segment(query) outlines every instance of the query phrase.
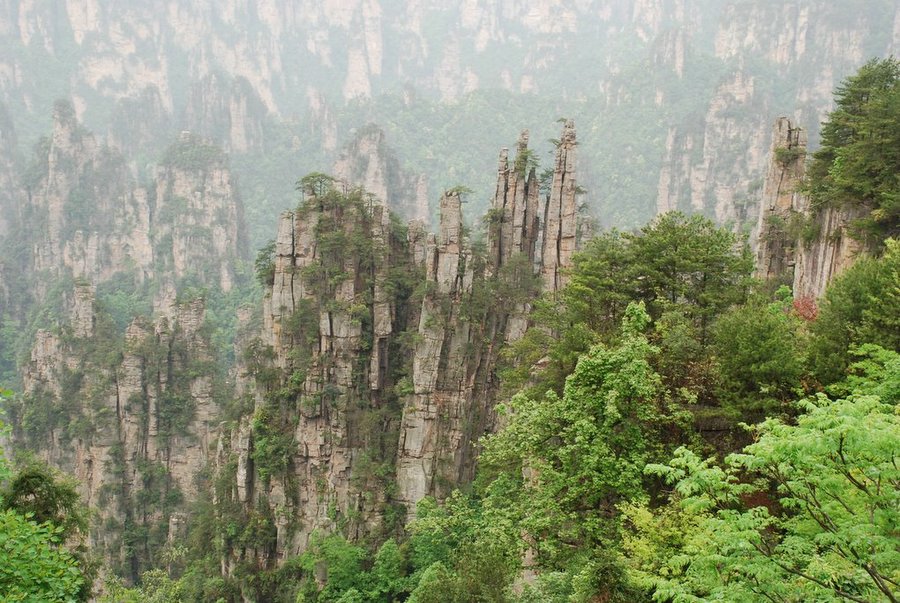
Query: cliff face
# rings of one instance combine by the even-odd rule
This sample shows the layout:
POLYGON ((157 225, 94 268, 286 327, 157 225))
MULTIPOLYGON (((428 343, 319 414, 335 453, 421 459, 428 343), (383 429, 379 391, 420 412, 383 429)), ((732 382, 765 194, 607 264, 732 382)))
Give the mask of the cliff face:
POLYGON ((764 183, 758 221, 751 245, 755 247, 757 256, 755 276, 764 280, 790 282, 796 260, 795 255, 797 240, 796 224, 803 218, 802 211, 806 203, 798 189, 803 178, 806 156, 806 134, 800 127, 795 127, 787 117, 776 120, 769 156, 769 168, 764 183))
MULTIPOLYGON (((245 243, 240 205, 223 154, 189 135, 171 147, 153 182, 146 186, 138 185, 121 154, 102 144, 76 120, 70 105, 57 103, 52 135, 39 150, 32 166, 33 182, 25 183, 28 198, 24 210, 33 246, 30 269, 49 277, 44 283, 67 274, 96 283, 107 281, 115 274, 126 271, 139 283, 167 274, 179 280, 192 273, 204 283, 229 291, 234 279, 231 259, 243 256, 245 243)), ((44 293, 38 286, 36 298, 43 299, 44 293)))
POLYGON ((3 316, 16 323, 30 351, 20 362, 21 398, 10 410, 15 446, 29 449, 48 462, 76 476, 82 498, 99 514, 90 534, 93 543, 115 571, 135 580, 145 567, 159 564, 159 555, 169 539, 178 536, 182 518, 203 488, 202 476, 216 432, 225 394, 209 338, 204 294, 215 304, 242 278, 234 270, 244 261, 245 250, 240 202, 222 152, 188 136, 172 147, 153 178, 141 185, 117 151, 100 143, 78 123, 70 106, 58 102, 51 136, 39 146, 31 166, 11 187, 26 192, 17 207, 16 228, 7 233, 2 245, 22 252, 0 266, 4 282, 17 282, 18 305, 3 316))
POLYGON ((63 299, 70 312, 60 318, 61 329, 38 329, 28 362, 21 369, 23 381, 23 404, 12 408, 16 439, 39 454, 45 461, 76 477, 82 500, 98 515, 92 523, 91 544, 116 572, 136 580, 141 570, 158 563, 166 541, 179 535, 177 528, 197 497, 199 481, 218 428, 218 408, 214 398, 212 361, 206 336, 202 334, 204 304, 201 298, 172 307, 172 317, 133 320, 122 339, 109 315, 96 300, 93 286, 82 282, 63 299))
MULTIPOLYGON (((169 0, 150 6, 131 0, 55 3, 5 0, 0 6, 0 32, 9 50, 0 57, 0 100, 8 106, 24 145, 36 138, 35 125, 56 97, 71 98, 78 117, 133 161, 142 162, 145 149, 160 150, 181 128, 196 132, 255 165, 295 151, 307 170, 329 164, 355 129, 377 117, 397 147, 400 164, 443 161, 440 145, 428 141, 452 136, 467 120, 447 119, 416 99, 437 99, 465 111, 472 92, 482 91, 489 104, 498 85, 533 112, 545 111, 535 99, 555 98, 553 110, 591 122, 609 143, 588 141, 581 150, 598 172, 581 176, 605 216, 619 225, 634 226, 651 218, 654 211, 693 209, 725 221, 756 221, 745 200, 756 197, 770 140, 765 131, 772 115, 796 108, 793 119, 810 125, 810 142, 815 146, 817 125, 830 109, 832 88, 869 57, 900 53, 900 8, 885 2, 807 0, 791 3, 702 0, 590 0, 571 5, 554 0, 532 2, 489 0, 399 4, 375 0, 297 4, 276 0, 258 6, 232 0, 222 2, 169 0)), ((466 157, 467 165, 451 159, 437 169, 469 184, 485 157, 466 157)), ((290 193, 261 182, 259 196, 279 209, 288 205, 290 193)), ((477 108, 490 112, 502 123, 502 105, 477 108)), ((289 182, 296 174, 283 169, 278 177, 289 182)))
POLYGON ((360 187, 386 204, 392 211, 409 220, 417 220, 425 222, 429 220, 427 192, 428 188, 426 176, 410 174, 402 169, 394 153, 388 148, 383 130, 373 124, 359 130, 354 138, 341 152, 333 167, 333 173, 339 179, 351 185, 360 187))
POLYGON ((835 277, 852 264, 859 255, 865 252, 864 246, 847 234, 851 223, 862 216, 859 210, 830 207, 812 208, 808 196, 798 190, 805 172, 806 148, 806 133, 783 116, 775 124, 768 171, 764 183, 757 227, 751 240, 756 252, 756 276, 767 281, 791 285, 795 299, 818 299, 823 295, 827 286, 835 277))
POLYGON ((304 549, 314 529, 342 530, 351 537, 391 532, 424 495, 442 496, 473 477, 478 438, 496 428, 497 368, 501 346, 524 333, 527 305, 543 291, 554 292, 564 280, 560 271, 569 265, 575 244, 575 132, 570 121, 564 129, 549 195, 541 197, 524 134, 513 167, 502 151, 496 193, 489 216, 486 252, 472 249, 463 225, 461 192, 449 191, 441 197, 439 232, 428 235, 418 222, 401 229, 381 206, 357 189, 344 193, 326 179, 303 182, 306 198, 298 210, 281 215, 260 339, 249 346, 246 360, 254 411, 221 443, 217 466, 227 485, 216 493, 220 501, 233 501, 268 518, 272 529, 268 539, 233 538, 226 564, 232 570, 244 561, 266 566, 304 549))

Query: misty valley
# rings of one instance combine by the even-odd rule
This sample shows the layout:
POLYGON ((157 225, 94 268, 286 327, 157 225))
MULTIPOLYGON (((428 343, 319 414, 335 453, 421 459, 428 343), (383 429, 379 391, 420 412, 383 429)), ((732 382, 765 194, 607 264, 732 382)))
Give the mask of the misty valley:
POLYGON ((900 59, 900 2, 884 1, 617 0, 423 3, 362 0, 316 3, 166 0, 153 7, 137 2, 7 0, 0 10, 0 602, 539 603, 900 601, 900 59))

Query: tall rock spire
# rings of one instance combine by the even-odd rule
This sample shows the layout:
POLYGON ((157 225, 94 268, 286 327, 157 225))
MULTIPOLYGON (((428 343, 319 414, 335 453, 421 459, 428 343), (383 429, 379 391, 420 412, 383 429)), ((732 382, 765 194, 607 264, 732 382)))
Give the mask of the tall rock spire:
POLYGON ((756 276, 764 280, 790 280, 794 261, 794 249, 797 241, 790 234, 790 224, 796 221, 800 207, 803 203, 798 187, 805 173, 805 160, 807 139, 805 131, 793 125, 788 117, 780 117, 775 122, 768 169, 764 183, 756 233, 756 276))
POLYGON ((751 242, 756 252, 756 276, 766 281, 782 284, 792 284, 794 299, 816 299, 823 295, 827 286, 835 277, 852 264, 859 255, 865 251, 864 246, 849 235, 848 228, 853 221, 863 216, 866 210, 859 208, 825 207, 813 208, 807 195, 798 190, 805 173, 806 135, 801 128, 794 126, 787 117, 780 117, 775 122, 769 167, 764 184, 757 227, 751 242))
POLYGON ((565 284, 566 279, 562 270, 569 265, 576 248, 577 222, 577 205, 576 200, 577 188, 575 175, 576 163, 576 135, 573 120, 566 120, 557 148, 552 183, 544 214, 544 222, 541 258, 541 273, 545 290, 555 292, 561 289, 565 284))

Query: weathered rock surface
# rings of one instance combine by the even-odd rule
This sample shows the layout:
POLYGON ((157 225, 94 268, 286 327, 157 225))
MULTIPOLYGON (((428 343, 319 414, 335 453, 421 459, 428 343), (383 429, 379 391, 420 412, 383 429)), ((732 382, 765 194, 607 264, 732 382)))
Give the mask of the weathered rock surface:
POLYGON ((815 300, 821 297, 829 283, 866 251, 865 246, 850 236, 849 227, 853 221, 863 216, 863 209, 826 207, 822 208, 811 207, 809 197, 798 189, 804 174, 806 155, 806 133, 785 117, 780 117, 775 124, 768 172, 764 183, 757 227, 751 240, 756 252, 756 276, 766 281, 792 285, 794 298, 815 300))
POLYGON ((218 294, 229 291, 240 277, 235 271, 246 255, 240 201, 222 152, 193 139, 180 141, 169 152, 153 181, 141 186, 117 151, 100 143, 77 122, 70 104, 56 103, 52 135, 38 150, 24 182, 14 183, 28 192, 5 243, 24 250, 14 263, 0 263, 4 282, 15 275, 17 287, 28 294, 18 321, 31 320, 38 326, 28 358, 20 368, 23 400, 10 411, 17 447, 26 447, 78 479, 81 497, 99 514, 91 532, 92 542, 117 572, 136 580, 170 537, 167 529, 183 530, 185 514, 196 499, 217 433, 223 394, 210 345, 204 298, 196 293, 185 296, 186 285, 218 294))
POLYGON ((384 132, 376 125, 369 125, 359 130, 354 138, 343 150, 334 164, 333 171, 336 178, 352 186, 359 186, 385 204, 391 211, 408 220, 428 221, 427 177, 423 175, 412 174, 402 170, 398 160, 386 143, 384 132))
POLYGON ((36 157, 37 180, 28 186, 29 193, 24 211, 28 217, 25 225, 32 249, 27 270, 46 275, 36 283, 35 296, 40 301, 45 295, 41 284, 66 275, 96 283, 110 280, 116 273, 126 273, 138 283, 164 276, 181 280, 191 274, 201 283, 228 291, 234 283, 234 259, 244 256, 246 245, 240 201, 224 156, 218 150, 187 134, 172 147, 150 186, 138 185, 119 152, 98 143, 76 120, 70 104, 58 103, 54 113, 53 133, 45 150, 36 157))
POLYGON ((804 204, 801 200, 802 194, 798 190, 804 175, 807 141, 805 131, 793 125, 788 117, 780 117, 775 123, 772 143, 769 154, 769 168, 764 182, 757 226, 750 244, 755 247, 757 256, 755 276, 764 280, 773 281, 790 280, 795 262, 796 233, 792 233, 791 225, 802 218, 801 209, 804 204))
POLYGON ((189 502, 197 500, 198 477, 208 464, 211 446, 217 440, 218 408, 213 395, 213 375, 209 345, 202 331, 204 303, 201 299, 178 305, 171 318, 161 317, 154 323, 137 320, 128 327, 123 342, 103 313, 97 310, 93 286, 85 284, 75 286, 63 330, 38 330, 28 363, 22 367, 23 404, 14 408, 17 441, 29 447, 49 463, 75 476, 82 499, 97 515, 91 531, 91 544, 116 570, 135 581, 169 537, 166 528, 190 509, 189 502))
POLYGON ((539 293, 561 287, 576 244, 575 126, 570 122, 564 127, 549 195, 541 200, 538 180, 528 163, 527 133, 522 133, 512 167, 506 149, 501 154, 496 192, 488 218, 487 249, 478 253, 470 247, 463 220, 461 192, 450 190, 441 197, 439 231, 430 235, 415 221, 403 233, 389 217, 385 208, 359 190, 322 189, 323 182, 310 185, 300 209, 281 215, 276 239, 272 283, 264 304, 264 324, 260 340, 250 348, 253 379, 243 387, 253 392, 255 412, 221 442, 218 469, 235 480, 229 495, 248 509, 270 509, 276 531, 274 551, 235 543, 225 565, 252 558, 262 565, 304 550, 314 529, 343 530, 351 538, 388 531, 426 495, 441 497, 473 477, 479 437, 496 429, 497 367, 501 347, 525 332, 528 305, 539 293), (268 452, 277 433, 289 441, 287 456, 272 457, 268 452), (553 233, 543 230, 552 221, 553 233))

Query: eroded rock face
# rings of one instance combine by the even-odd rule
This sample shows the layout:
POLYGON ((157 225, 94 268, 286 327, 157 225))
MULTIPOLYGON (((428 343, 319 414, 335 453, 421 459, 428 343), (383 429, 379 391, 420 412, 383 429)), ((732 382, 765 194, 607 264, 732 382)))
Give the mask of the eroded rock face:
POLYGON ((23 403, 13 409, 16 439, 51 464, 76 477, 81 498, 98 516, 92 524, 90 539, 96 553, 103 555, 113 569, 135 581, 170 536, 165 529, 190 509, 189 502, 197 500, 198 477, 209 462, 210 450, 217 437, 219 409, 214 401, 212 361, 206 336, 202 332, 204 305, 202 298, 178 305, 171 318, 161 317, 155 323, 135 319, 121 340, 107 316, 97 310, 93 285, 76 285, 64 330, 38 330, 28 363, 22 367, 23 403))
POLYGON ((203 285, 215 286, 226 292, 234 285, 234 259, 243 257, 246 248, 241 204, 223 153, 188 134, 171 148, 152 185, 143 187, 135 180, 119 152, 100 143, 76 121, 71 105, 59 102, 54 112, 54 128, 45 153, 37 156, 38 179, 28 186, 29 193, 25 209, 32 251, 27 271, 46 275, 35 283, 34 296, 41 301, 46 293, 43 284, 66 275, 96 283, 107 281, 118 273, 125 273, 140 284, 147 280, 196 276, 203 285))
POLYGON ((281 215, 275 245, 272 285, 265 299, 263 332, 250 349, 249 372, 256 377, 243 386, 255 399, 255 413, 220 443, 218 470, 235 481, 227 496, 249 509, 270 509, 276 533, 272 548, 234 545, 225 563, 226 568, 241 559, 254 559, 264 565, 304 550, 314 529, 343 530, 352 538, 389 530, 426 495, 441 497, 473 477, 479 437, 496 429, 497 367, 501 346, 525 333, 529 303, 544 290, 554 291, 564 283, 560 272, 570 264, 577 230, 575 205, 574 126, 570 121, 564 128, 549 194, 541 199, 538 179, 528 163, 527 133, 522 134, 512 166, 506 150, 501 153, 496 193, 488 220, 487 249, 480 253, 470 248, 463 220, 460 191, 448 191, 441 197, 439 231, 430 235, 419 222, 399 230, 382 205, 360 191, 311 182, 299 210, 281 215), (273 455, 272 442, 280 437, 284 454, 273 455), (553 233, 543 230, 552 221, 553 233))
MULTIPOLYGON (((848 230, 854 221, 864 216, 867 212, 862 209, 841 209, 829 207, 813 213, 806 205, 800 209, 812 218, 817 235, 815 240, 799 245, 796 252, 793 282, 794 297, 798 299, 817 299, 823 296, 828 285, 840 274, 852 265, 861 256, 868 252, 866 246, 852 237, 848 230)), ((803 202, 809 201, 804 198, 803 202)))
POLYGON ((423 175, 411 174, 401 169, 397 158, 386 144, 384 132, 376 125, 368 125, 358 131, 355 137, 343 150, 334 164, 333 173, 338 179, 352 186, 359 186, 383 202, 391 211, 408 220, 428 221, 427 178, 423 175))
POLYGON ((785 117, 780 117, 775 124, 768 172, 764 183, 757 227, 751 240, 756 252, 756 276, 766 281, 792 285, 794 298, 815 300, 822 297, 828 284, 866 251, 865 246, 851 237, 848 230, 853 221, 864 216, 866 210, 858 208, 811 207, 809 197, 799 190, 805 169, 806 151, 806 133, 785 117))
POLYGON ((153 236, 155 254, 159 257, 160 271, 176 279, 182 279, 189 275, 199 276, 204 284, 214 285, 224 292, 230 291, 235 282, 234 259, 244 256, 247 245, 243 227, 242 207, 225 157, 215 148, 188 134, 183 134, 181 140, 169 150, 169 162, 158 169, 155 185, 153 236))
POLYGON ((82 499, 99 514, 92 526, 91 541, 115 571, 134 580, 151 564, 162 546, 184 528, 184 515, 198 498, 212 446, 216 441, 224 385, 216 379, 216 367, 206 327, 206 300, 194 293, 185 298, 185 284, 206 288, 214 294, 228 291, 240 276, 233 272, 245 255, 240 201, 222 152, 196 140, 183 140, 170 150, 154 181, 141 185, 116 150, 100 143, 76 121, 71 105, 57 103, 52 136, 40 147, 23 188, 29 193, 22 203, 17 230, 8 234, 8 241, 28 242, 17 266, 2 262, 4 280, 14 273, 20 288, 26 292, 40 322, 28 361, 19 367, 23 386, 22 401, 11 410, 15 446, 32 450, 42 458, 77 478, 82 499))
POLYGON ((792 232, 792 227, 801 217, 804 203, 798 190, 804 175, 806 156, 806 134, 801 128, 794 126, 788 117, 780 117, 775 123, 768 170, 764 183, 758 221, 751 245, 755 246, 757 255, 755 276, 764 280, 789 282, 792 274, 795 261, 796 234, 792 232))
POLYGON ((26 211, 38 219, 31 224, 33 245, 32 270, 57 278, 69 271, 74 277, 95 281, 106 280, 125 266, 130 266, 136 279, 142 281, 152 275, 153 261, 150 220, 151 208, 144 190, 137 186, 121 156, 100 144, 76 120, 71 106, 66 103, 58 103, 54 111, 54 124, 46 154, 37 156, 38 166, 44 171, 31 187, 26 211))

